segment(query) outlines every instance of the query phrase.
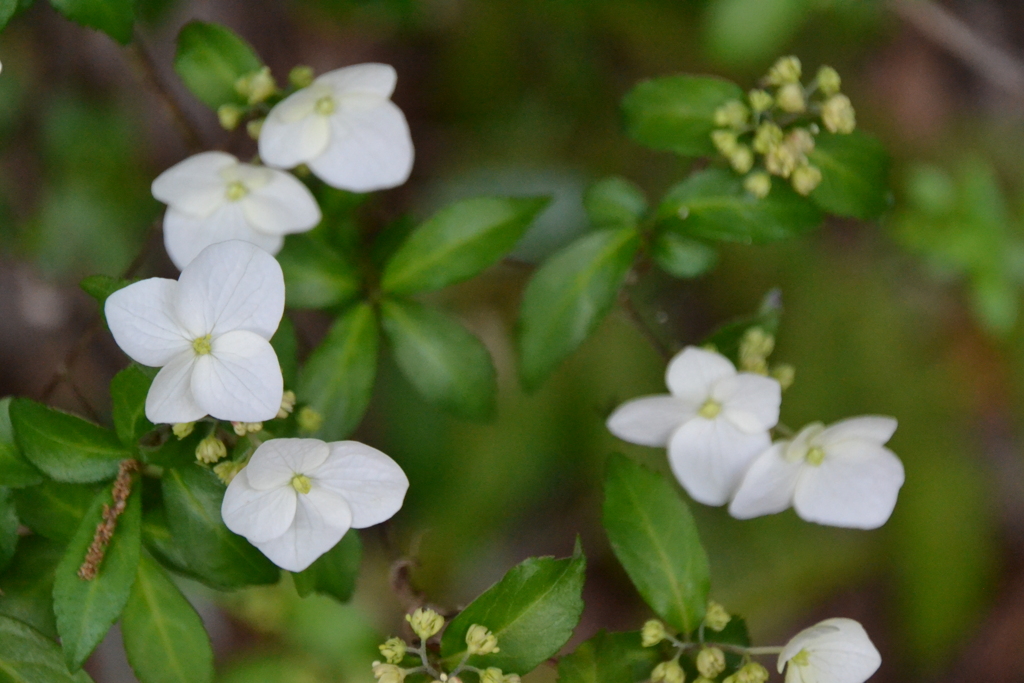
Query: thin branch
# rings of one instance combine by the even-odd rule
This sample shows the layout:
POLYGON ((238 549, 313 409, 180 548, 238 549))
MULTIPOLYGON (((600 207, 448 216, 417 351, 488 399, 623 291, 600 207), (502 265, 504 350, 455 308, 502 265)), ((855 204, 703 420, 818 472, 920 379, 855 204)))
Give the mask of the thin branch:
POLYGON ((628 290, 624 287, 621 291, 619 299, 623 309, 634 323, 638 329, 651 344, 655 351, 661 355, 665 361, 670 360, 675 354, 668 344, 661 339, 657 331, 640 312, 637 308, 628 290))

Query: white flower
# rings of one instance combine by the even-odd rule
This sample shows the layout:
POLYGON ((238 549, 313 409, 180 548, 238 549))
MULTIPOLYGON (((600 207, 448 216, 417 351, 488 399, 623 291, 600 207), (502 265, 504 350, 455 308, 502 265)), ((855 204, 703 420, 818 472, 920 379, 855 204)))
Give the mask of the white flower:
POLYGON ((857 621, 844 618, 828 619, 802 631, 792 638, 778 657, 778 670, 781 674, 786 667, 786 683, 864 683, 881 665, 881 656, 870 640, 863 628, 857 621))
POLYGON ((409 484, 403 470, 389 457, 376 449, 354 441, 326 443, 315 439, 273 439, 262 444, 228 486, 222 505, 222 516, 227 528, 245 537, 279 567, 294 572, 302 571, 339 542, 349 528, 363 528, 386 521, 400 509, 409 484))
POLYGON ((282 374, 276 354, 268 341, 277 329, 284 310, 284 284, 282 270, 274 258, 251 243, 230 241, 206 247, 183 271, 177 281, 157 277, 137 282, 112 294, 105 303, 105 316, 115 340, 125 353, 140 364, 162 368, 153 381, 146 400, 146 417, 154 423, 180 423, 197 421, 208 414, 220 420, 256 422, 275 418, 283 396, 282 374))
POLYGON ((355 192, 365 192, 398 186, 405 182, 412 170, 413 148, 407 122, 401 110, 390 100, 398 76, 390 65, 370 63, 338 69, 316 78, 311 85, 292 94, 273 108, 263 124, 259 137, 259 152, 265 164, 280 168, 291 168, 304 163, 319 177, 331 186, 355 192))
POLYGON ((777 441, 751 464, 729 508, 730 515, 743 519, 780 512, 792 505, 799 516, 807 521, 834 526, 868 529, 877 528, 886 522, 894 509, 898 492, 904 481, 904 470, 900 459, 884 446, 896 429, 897 421, 891 417, 865 416, 841 420, 826 429, 820 422, 804 427, 792 441, 777 441))
POLYGON ((194 155, 163 172, 152 184, 153 197, 168 205, 164 220, 164 242, 173 263, 181 270, 206 247, 219 242, 236 239, 252 243, 274 255, 281 250, 285 235, 310 230, 321 221, 321 211, 311 192, 291 174, 275 169, 241 163, 231 154, 213 151, 194 155))
POLYGON ((687 347, 670 362, 665 376, 671 394, 638 398, 623 404, 608 418, 607 427, 612 433, 624 440, 643 445, 668 448, 672 469, 680 483, 695 500, 710 505, 722 505, 730 499, 750 461, 770 445, 769 429, 777 423, 781 399, 780 385, 776 380, 752 373, 738 373, 732 363, 720 354, 695 347, 687 347))

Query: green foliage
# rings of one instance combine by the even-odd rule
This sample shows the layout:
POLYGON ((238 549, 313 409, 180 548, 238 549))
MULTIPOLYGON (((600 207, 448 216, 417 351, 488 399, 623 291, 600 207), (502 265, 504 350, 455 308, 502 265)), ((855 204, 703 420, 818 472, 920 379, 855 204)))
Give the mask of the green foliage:
POLYGON ((0 481, 4 486, 16 488, 35 485, 41 482, 43 478, 36 468, 23 458, 17 446, 9 414, 9 407, 12 400, 9 396, 0 400, 0 481))
POLYGON ((214 679, 213 654, 211 644, 200 617, 161 567, 144 554, 139 562, 137 575, 122 616, 122 634, 128 659, 136 675, 142 683, 208 683, 214 679))
POLYGON ((353 595, 362 557, 362 545, 357 531, 351 528, 337 545, 319 558, 304 571, 293 574, 294 585, 300 596, 306 597, 314 592, 329 595, 341 602, 348 602, 353 595))
POLYGON ((413 231, 390 258, 384 268, 380 285, 385 292, 402 295, 431 291, 471 278, 499 260, 514 247, 534 219, 551 201, 546 197, 517 198, 495 197, 478 197, 457 202, 443 209, 413 231))
POLYGON ((114 433, 75 416, 52 409, 24 398, 15 398, 10 405, 10 416, 17 443, 23 455, 46 475, 57 481, 75 483, 95 482, 111 478, 117 473, 119 462, 131 456, 114 433))
POLYGON ((670 230, 685 237, 758 244, 793 238, 811 230, 821 223, 822 215, 814 205, 782 182, 774 182, 771 192, 765 199, 759 199, 743 189, 743 179, 728 171, 719 169, 710 169, 696 173, 669 190, 658 209, 659 230, 670 230))
POLYGON ((379 334, 375 313, 369 304, 359 303, 338 317, 325 338, 308 358, 299 375, 297 393, 300 400, 307 403, 325 418, 317 436, 328 441, 343 439, 349 436, 361 420, 372 395, 377 365, 379 334))
POLYGON ((613 550, 644 600, 670 625, 683 632, 689 632, 696 628, 704 617, 710 585, 710 571, 706 554, 701 544, 693 518, 671 483, 663 476, 652 472, 623 456, 614 456, 609 460, 605 486, 603 522, 613 550))
POLYGON ((704 34, 707 51, 719 62, 731 65, 748 65, 758 63, 783 50, 793 36, 806 21, 812 0, 713 0, 708 7, 705 19, 706 28, 704 34))
POLYGON ((22 523, 40 535, 61 542, 65 542, 72 538, 79 526, 80 522, 96 496, 98 490, 95 486, 68 484, 46 480, 42 484, 16 491, 15 498, 18 515, 22 523))
POLYGON ((642 190, 634 183, 617 175, 595 182, 587 191, 583 199, 584 207, 592 224, 599 229, 637 228, 648 208, 646 198, 642 190))
POLYGON ((213 587, 227 589, 254 585, 275 583, 279 577, 279 570, 261 553, 243 538, 231 532, 224 524, 221 517, 221 508, 225 486, 209 471, 193 465, 185 467, 166 470, 162 479, 162 488, 169 526, 177 547, 197 578, 213 587))
POLYGON ((567 642, 579 620, 583 608, 582 593, 586 561, 578 544, 571 558, 529 558, 509 571, 501 580, 478 597, 448 624, 441 641, 441 655, 450 666, 457 664, 466 653, 466 632, 474 624, 481 624, 494 633, 498 640, 500 653, 471 656, 468 663, 480 667, 498 667, 504 672, 528 673, 552 656, 567 642))
POLYGON ((116 434, 124 445, 133 448, 143 436, 155 427, 145 416, 145 401, 153 379, 137 365, 133 364, 114 376, 110 386, 113 420, 116 434))
POLYGON ((816 137, 815 148, 808 155, 809 161, 822 172, 822 182, 809 196, 824 211, 841 216, 868 220, 877 218, 891 205, 891 194, 888 181, 890 165, 889 158, 884 146, 877 138, 859 131, 843 135, 823 132, 816 137))
POLYGON ((713 119, 715 110, 728 101, 743 98, 745 93, 735 84, 719 78, 679 75, 652 79, 640 83, 627 93, 622 102, 627 134, 637 142, 655 149, 671 151, 684 156, 712 155, 715 151, 709 136, 714 128, 713 119))
POLYGON ((133 281, 102 275, 92 275, 83 279, 80 283, 80 288, 97 301, 101 311, 103 311, 106 299, 115 292, 129 285, 133 281))
POLYGON ((713 269, 718 261, 718 252, 711 246, 698 240, 690 239, 669 231, 662 231, 655 236, 651 246, 651 255, 657 264, 666 272, 678 278, 694 278, 706 273, 713 269))
POLYGON ((29 626, 14 619, 0 615, 0 681, 12 683, 91 683, 92 679, 83 671, 73 674, 69 673, 62 659, 60 647, 29 626))
POLYGON ((56 570, 53 597, 58 630, 69 669, 77 671, 104 637, 112 624, 117 620, 128 600, 139 562, 141 543, 141 485, 137 482, 123 512, 117 519, 117 526, 100 563, 95 578, 88 580, 81 578, 78 573, 84 562, 99 525, 103 520, 105 506, 112 505, 111 491, 105 489, 97 495, 68 545, 64 556, 56 570))
POLYGON ((166 509, 162 507, 150 507, 144 510, 142 522, 142 539, 145 548, 159 563, 177 573, 194 578, 195 574, 189 568, 187 559, 179 544, 175 540, 167 521, 166 509))
POLYGON ((18 0, 0 0, 0 30, 3 29, 14 15, 18 9, 18 0))
POLYGON ((193 21, 182 27, 177 40, 177 50, 174 61, 174 69, 194 95, 208 106, 215 110, 226 103, 246 104, 245 100, 235 89, 235 84, 238 79, 260 69, 263 64, 249 44, 229 29, 218 24, 193 21))
POLYGON ((19 522, 11 490, 0 486, 0 573, 6 568, 15 554, 19 538, 18 534, 19 522))
POLYGON ((298 340, 293 322, 287 317, 283 317, 278 328, 270 341, 280 363, 285 388, 294 388, 298 380, 298 340))
POLYGON ((102 31, 121 44, 126 45, 132 41, 134 18, 134 8, 135 0, 50 0, 51 5, 69 19, 84 26, 102 31))
POLYGON ((351 262, 322 240, 309 235, 294 235, 287 239, 284 248, 277 256, 285 277, 286 305, 293 308, 327 308, 345 304, 353 300, 359 292, 360 280, 357 269, 351 262))
POLYGON ((562 360, 575 350, 592 332, 612 307, 640 246, 640 240, 636 231, 631 229, 598 231, 584 236, 557 253, 535 273, 524 292, 520 315, 519 341, 520 355, 520 374, 523 385, 529 390, 537 388, 562 360))
POLYGON ((657 648, 643 648, 639 632, 609 633, 602 630, 590 639, 582 644, 572 653, 560 659, 558 665, 558 683, 632 683, 649 678, 651 671, 660 659, 657 648))
POLYGON ((36 536, 30 536, 21 540, 11 566, 0 577, 0 614, 16 619, 31 626, 48 637, 57 638, 57 633, 52 598, 55 570, 64 553, 64 545, 36 536))
POLYGON ((496 409, 496 377, 489 353, 482 343, 462 326, 437 309, 412 301, 386 300, 381 303, 382 325, 393 349, 395 360, 407 378, 425 398, 462 417, 477 420, 485 420, 492 417, 496 409))
POLYGON ((146 464, 157 465, 163 467, 189 467, 196 463, 196 450, 201 440, 212 433, 215 429, 215 424, 208 422, 197 422, 194 427, 192 434, 180 440, 171 433, 167 433, 164 441, 155 447, 141 446, 139 450, 143 460, 146 464))
POLYGON ((754 327, 759 327, 766 333, 774 335, 778 330, 782 311, 781 292, 777 290, 771 290, 764 297, 758 310, 755 314, 741 317, 726 323, 714 331, 702 343, 712 346, 721 354, 729 358, 735 365, 739 360, 739 348, 746 331, 754 327))

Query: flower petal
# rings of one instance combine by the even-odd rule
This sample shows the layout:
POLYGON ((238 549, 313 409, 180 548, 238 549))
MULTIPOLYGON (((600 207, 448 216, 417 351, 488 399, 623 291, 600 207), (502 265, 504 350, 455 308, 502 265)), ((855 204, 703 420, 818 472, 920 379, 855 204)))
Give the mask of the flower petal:
POLYGON ((313 173, 333 187, 355 192, 366 192, 394 187, 402 184, 408 179, 413 164, 414 150, 407 122, 401 110, 389 100, 382 100, 376 106, 366 107, 362 101, 359 106, 347 106, 340 101, 338 111, 329 117, 331 129, 330 142, 323 153, 309 160, 308 164, 313 173))
POLYGON ((780 442, 774 444, 756 458, 746 471, 729 507, 729 514, 738 519, 747 519, 780 512, 791 506, 795 488, 802 466, 802 462, 790 463, 783 457, 787 442, 780 442))
POLYGON ((314 197, 308 188, 291 174, 273 169, 270 181, 262 187, 253 191, 239 202, 248 224, 263 233, 270 235, 284 235, 310 230, 320 222, 322 217, 320 209, 314 197))
POLYGON ((253 542, 255 546, 279 567, 294 572, 303 571, 319 557, 336 545, 350 528, 351 514, 345 499, 338 495, 315 486, 308 494, 298 496, 298 503, 293 523, 280 537, 264 542, 253 542))
POLYGON ((175 266, 182 270, 206 247, 229 240, 239 240, 254 244, 270 254, 277 254, 283 245, 283 237, 275 234, 268 234, 254 230, 243 211, 242 203, 227 203, 205 218, 194 218, 169 207, 165 215, 163 225, 165 248, 175 266))
POLYGON ((881 656, 860 624, 853 619, 834 618, 826 620, 799 633, 790 641, 779 656, 778 665, 780 673, 785 664, 789 663, 786 679, 787 683, 798 681, 802 683, 864 683, 881 665, 881 656), (808 661, 806 665, 800 666, 789 661, 802 651, 807 653, 808 661))
POLYGON ((327 460, 330 450, 325 442, 315 439, 306 439, 288 438, 286 439, 272 439, 260 445, 254 453, 245 469, 248 474, 248 482, 254 489, 261 490, 288 485, 296 474, 310 475, 327 460))
POLYGON ((898 457, 886 448, 866 441, 848 440, 827 448, 825 457, 821 465, 804 467, 794 493, 794 508, 799 516, 807 521, 833 526, 867 529, 877 528, 887 521, 895 506, 899 490, 904 482, 904 468, 898 457))
POLYGON ((158 373, 151 384, 145 403, 145 412, 148 419, 155 424, 171 424, 193 422, 207 415, 208 411, 198 405, 192 393, 191 384, 195 355, 189 349, 170 360, 158 373))
POLYGON ((352 514, 351 527, 363 528, 380 523, 390 518, 400 509, 409 486, 409 481, 400 466, 388 456, 379 450, 355 441, 343 441, 330 443, 330 457, 310 475, 317 485, 344 497, 348 503, 352 514))
POLYGON ((672 395, 700 404, 709 397, 714 384, 722 379, 736 375, 735 367, 727 358, 718 353, 695 347, 689 346, 675 356, 668 365, 666 372, 666 383, 672 395))
POLYGON ((778 421, 781 402, 781 386, 777 380, 752 373, 740 373, 734 376, 724 378, 715 383, 711 396, 722 405, 723 415, 742 431, 752 433, 767 430, 775 426, 778 421))
POLYGON ((245 537, 251 542, 264 542, 282 536, 292 524, 296 513, 298 495, 295 489, 287 483, 282 486, 260 490, 253 488, 246 477, 251 463, 232 479, 226 490, 221 511, 224 523, 232 531, 245 537))
POLYGON ((213 338, 211 353, 196 358, 191 381, 192 393, 196 402, 204 411, 217 419, 246 422, 256 422, 273 419, 280 408, 283 392, 283 379, 279 363, 273 348, 266 339, 250 331, 238 330, 213 338))
POLYGON ((696 501, 709 505, 721 505, 729 501, 736 490, 745 471, 752 460, 770 446, 770 439, 767 432, 752 434, 741 432, 729 420, 697 417, 686 423, 673 434, 669 444, 669 456, 672 469, 680 483, 696 501))
POLYGON ((326 117, 315 113, 314 109, 317 98, 327 93, 308 88, 293 94, 274 107, 267 116, 260 130, 258 145, 261 159, 268 166, 287 169, 309 161, 324 152, 330 141, 330 125, 326 117))
POLYGON ((188 158, 166 170, 152 182, 152 195, 160 201, 183 213, 199 218, 208 216, 227 201, 225 183, 221 175, 224 170, 238 164, 237 158, 224 152, 211 151, 201 153, 188 158))
POLYGON ((619 406, 607 420, 606 425, 610 432, 617 437, 629 442, 652 447, 666 447, 674 431, 696 415, 697 405, 683 399, 668 395, 656 395, 633 399, 619 406))
POLYGON ((818 437, 818 442, 826 448, 850 439, 861 439, 875 442, 880 445, 885 443, 893 436, 898 424, 895 418, 883 416, 859 416, 837 422, 827 427, 818 437))
POLYGON ((176 305, 177 319, 197 338, 209 334, 215 337, 234 330, 247 330, 269 340, 276 330, 283 314, 285 291, 283 273, 277 261, 270 255, 255 245, 237 239, 208 246, 184 269, 179 278, 176 305))
POLYGON ((177 320, 174 311, 178 283, 173 280, 161 278, 151 278, 127 286, 111 294, 105 302, 104 311, 108 325, 117 344, 127 355, 137 362, 152 367, 161 367, 191 346, 191 339, 187 332, 177 320))
POLYGON ((386 99, 390 97, 394 90, 397 80, 397 74, 394 68, 390 65, 378 63, 366 63, 337 69, 319 76, 315 81, 315 85, 328 85, 338 97, 351 93, 363 93, 373 95, 386 99))

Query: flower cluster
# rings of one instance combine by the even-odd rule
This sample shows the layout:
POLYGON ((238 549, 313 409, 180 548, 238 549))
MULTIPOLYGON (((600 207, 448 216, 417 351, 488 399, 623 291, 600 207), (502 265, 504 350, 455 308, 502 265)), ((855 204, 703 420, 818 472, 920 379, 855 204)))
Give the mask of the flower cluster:
POLYGON ((840 92, 841 78, 834 68, 822 66, 809 86, 801 84, 802 70, 799 58, 788 56, 777 61, 762 80, 762 88, 752 90, 745 101, 731 100, 717 109, 714 115, 715 130, 710 134, 715 147, 729 162, 734 171, 745 176, 744 186, 750 193, 762 198, 769 194, 772 184, 771 176, 787 179, 796 191, 807 196, 822 182, 822 171, 809 162, 808 155, 815 147, 815 137, 820 131, 818 120, 829 132, 843 134, 852 133, 856 126, 855 112, 848 97, 840 92))
POLYGON ((731 515, 743 519, 780 512, 792 506, 802 519, 826 525, 871 529, 885 524, 892 512, 905 475, 901 461, 884 445, 894 433, 898 422, 890 417, 869 416, 846 419, 827 428, 819 422, 806 426, 792 438, 772 442, 770 433, 778 424, 783 382, 792 382, 793 370, 787 366, 777 366, 769 373, 767 359, 774 342, 758 327, 747 332, 740 350, 741 366, 750 371, 739 373, 730 360, 714 351, 687 346, 669 363, 665 379, 671 394, 642 397, 623 404, 608 418, 607 427, 618 438, 643 445, 667 448, 672 471, 692 498, 707 505, 728 505, 731 515))

